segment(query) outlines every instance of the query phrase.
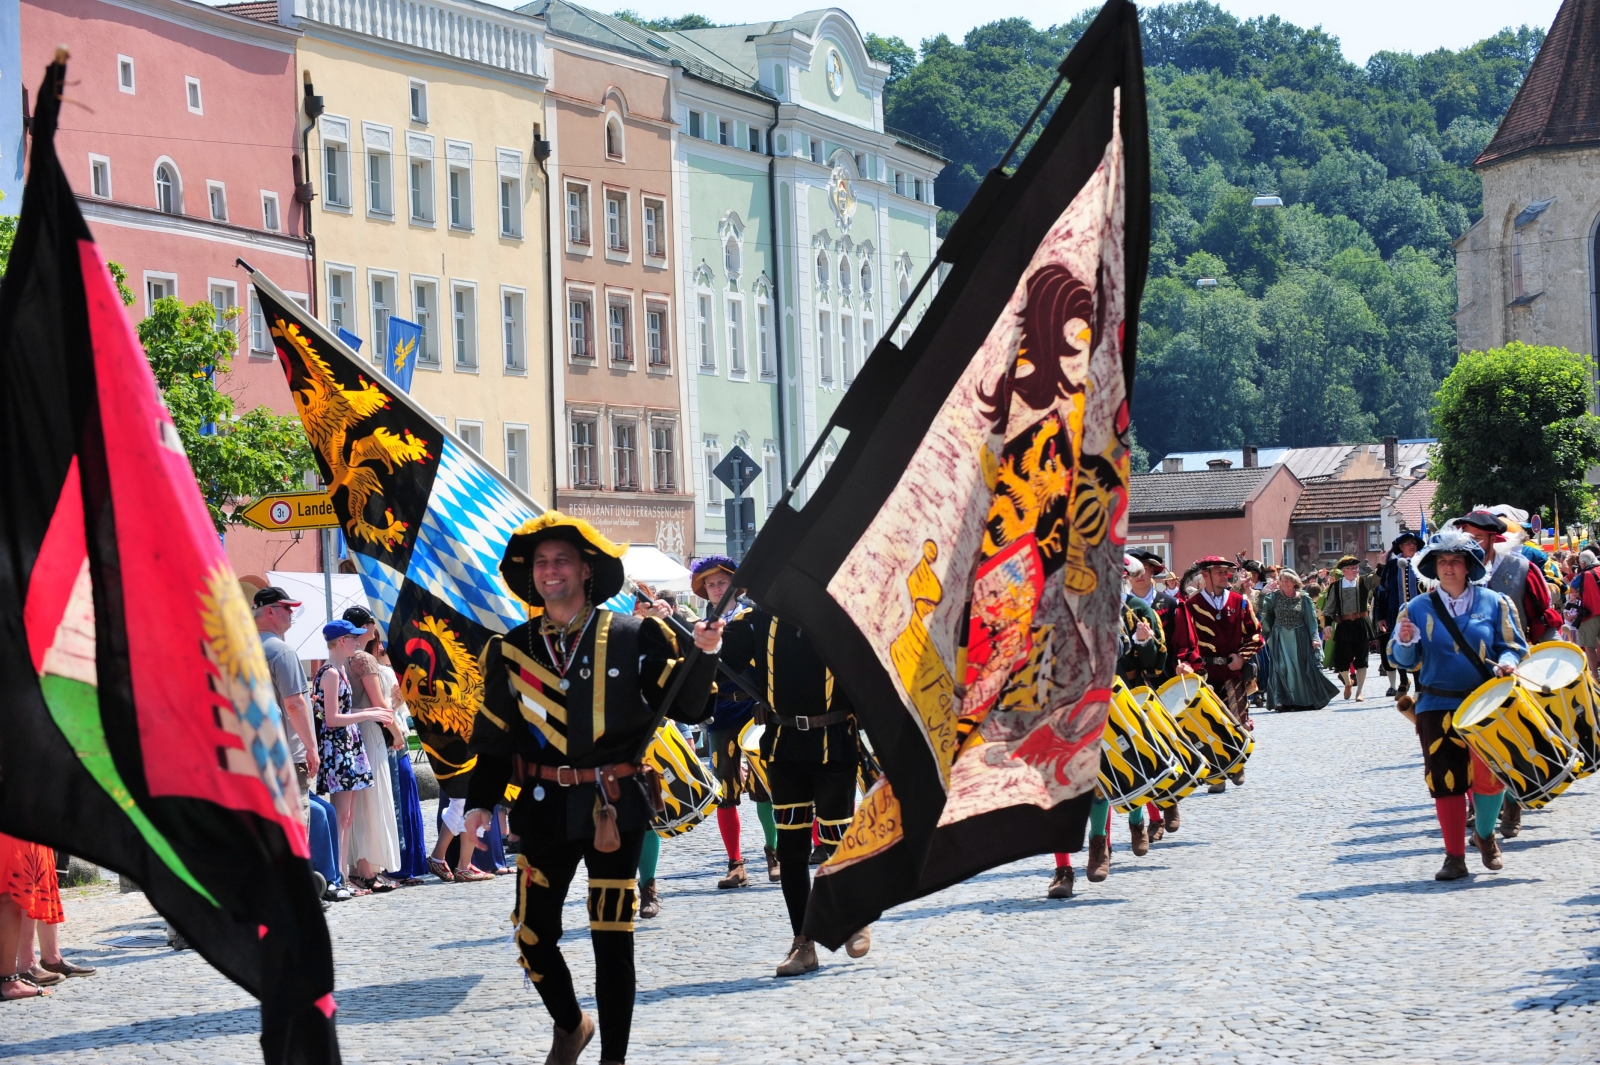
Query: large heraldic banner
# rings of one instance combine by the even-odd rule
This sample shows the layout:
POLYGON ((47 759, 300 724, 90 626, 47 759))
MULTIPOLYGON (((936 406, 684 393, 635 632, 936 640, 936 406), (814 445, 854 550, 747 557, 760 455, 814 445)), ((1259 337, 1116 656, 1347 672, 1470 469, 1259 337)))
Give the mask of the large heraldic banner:
POLYGON ((850 435, 823 484, 801 510, 777 507, 742 570, 757 601, 803 627, 850 693, 887 774, 864 798, 843 843, 820 871, 805 931, 831 947, 885 909, 1009 860, 1081 846, 1117 656, 1127 515, 1129 388, 1148 249, 1148 145, 1136 12, 1127 0, 1110 0, 1061 67, 1071 87, 1014 176, 992 173, 946 241, 950 275, 903 351, 882 342, 835 419, 850 435))

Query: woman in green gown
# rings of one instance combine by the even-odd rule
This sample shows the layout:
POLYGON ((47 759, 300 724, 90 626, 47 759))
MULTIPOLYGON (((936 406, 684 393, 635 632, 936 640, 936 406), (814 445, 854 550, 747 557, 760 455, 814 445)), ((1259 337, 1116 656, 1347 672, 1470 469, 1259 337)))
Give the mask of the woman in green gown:
POLYGON ((1317 607, 1311 598, 1303 593, 1300 577, 1294 570, 1284 569, 1279 574, 1278 589, 1262 597, 1259 614, 1263 634, 1272 662, 1266 701, 1268 706, 1278 711, 1322 709, 1339 691, 1321 670, 1317 607))

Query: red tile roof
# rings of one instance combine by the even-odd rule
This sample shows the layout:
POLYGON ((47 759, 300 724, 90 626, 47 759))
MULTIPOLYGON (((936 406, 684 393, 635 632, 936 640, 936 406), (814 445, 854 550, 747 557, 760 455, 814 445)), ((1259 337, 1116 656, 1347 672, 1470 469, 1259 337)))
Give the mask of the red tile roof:
POLYGON ((259 21, 274 23, 278 23, 278 5, 276 0, 249 0, 251 2, 217 5, 218 10, 259 21))
POLYGON ((1600 144, 1600 0, 1564 0, 1540 51, 1491 142, 1475 161, 1474 166, 1502 161, 1530 151, 1600 144))
POLYGON ((1428 514, 1427 525, 1431 532, 1438 527, 1431 515, 1434 498, 1438 488, 1437 482, 1424 478, 1414 483, 1404 491, 1396 501, 1394 508, 1401 524, 1402 531, 1421 531, 1424 511, 1428 514))
POLYGON ((1348 480, 1325 480, 1306 483, 1290 519, 1292 523, 1308 522, 1377 520, 1392 488, 1399 483, 1396 478, 1379 478, 1348 480))

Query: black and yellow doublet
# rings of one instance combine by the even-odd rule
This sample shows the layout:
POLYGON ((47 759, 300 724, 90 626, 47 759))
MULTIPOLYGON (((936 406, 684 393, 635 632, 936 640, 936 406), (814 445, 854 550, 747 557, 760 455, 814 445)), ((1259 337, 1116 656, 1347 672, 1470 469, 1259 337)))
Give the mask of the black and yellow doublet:
POLYGON ((853 817, 857 772, 860 756, 857 722, 848 696, 801 629, 763 610, 754 608, 729 622, 723 633, 722 661, 753 680, 771 708, 761 742, 778 830, 778 852, 783 890, 795 935, 800 935, 810 888, 809 859, 813 819, 822 843, 830 848, 841 840, 853 817))
MULTIPOLYGON (((689 650, 662 621, 597 610, 588 619, 560 629, 538 619, 490 640, 483 651, 484 705, 475 720, 472 745, 479 759, 471 780, 467 806, 487 809, 503 799, 519 765, 585 768, 637 763, 655 729, 658 713, 693 723, 706 716, 718 656, 702 654, 685 667, 689 650), (663 706, 677 670, 690 669, 672 707, 663 706)), ((608 853, 594 849, 595 810, 601 799, 594 783, 560 783, 538 779, 536 769, 522 779, 509 817, 510 829, 521 837, 515 922, 520 961, 560 1029, 574 1032, 581 1016, 569 971, 558 947, 564 899, 580 859, 587 867, 589 920, 596 963, 596 996, 604 1059, 625 1059, 634 998, 633 926, 639 851, 654 812, 640 775, 622 777, 614 804, 622 847, 608 853)))

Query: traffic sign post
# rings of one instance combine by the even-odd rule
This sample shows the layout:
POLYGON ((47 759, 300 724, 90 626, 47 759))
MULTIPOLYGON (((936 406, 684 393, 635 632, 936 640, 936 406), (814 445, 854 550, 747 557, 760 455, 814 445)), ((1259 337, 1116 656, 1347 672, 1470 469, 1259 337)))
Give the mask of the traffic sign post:
POLYGON ((761 473, 759 465, 741 448, 736 445, 713 470, 713 475, 731 490, 733 498, 724 501, 726 550, 736 562, 741 561, 755 537, 755 507, 753 499, 744 497, 743 493, 761 473))
POLYGON ((340 523, 328 493, 323 490, 268 495, 256 500, 241 513, 245 521, 257 528, 272 531, 337 528, 340 523))

